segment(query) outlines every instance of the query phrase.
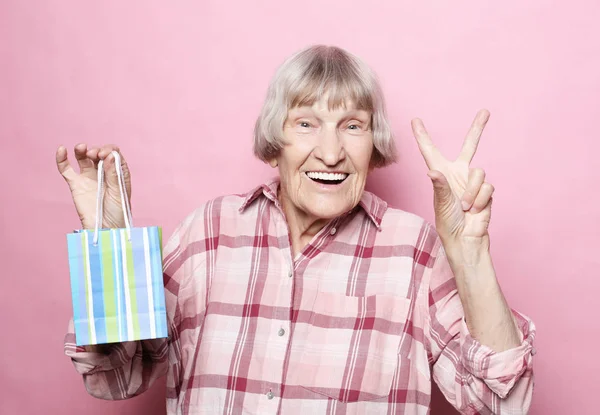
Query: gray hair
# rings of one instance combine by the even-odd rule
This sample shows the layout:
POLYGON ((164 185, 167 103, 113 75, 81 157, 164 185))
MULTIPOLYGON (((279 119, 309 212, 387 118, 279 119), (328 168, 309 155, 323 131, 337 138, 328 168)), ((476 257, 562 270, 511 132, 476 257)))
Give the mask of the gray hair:
POLYGON ((318 45, 307 48, 288 58, 278 69, 270 83, 261 112, 256 122, 254 132, 254 154, 263 161, 268 161, 276 157, 283 146, 282 137, 288 110, 300 106, 311 106, 327 93, 329 110, 344 106, 349 99, 360 109, 372 112, 371 129, 373 133, 374 150, 371 162, 371 167, 382 167, 394 162, 396 158, 395 144, 386 114, 383 94, 376 76, 362 60, 340 48, 331 46, 318 45))

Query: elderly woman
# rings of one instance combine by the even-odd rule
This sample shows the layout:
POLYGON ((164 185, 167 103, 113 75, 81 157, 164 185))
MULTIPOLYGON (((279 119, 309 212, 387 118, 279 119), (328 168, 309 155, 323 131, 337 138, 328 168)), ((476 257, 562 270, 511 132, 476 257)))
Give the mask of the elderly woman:
MULTIPOLYGON (((72 322, 65 343, 66 354, 72 359, 90 394, 105 399, 125 399, 142 393, 159 377, 167 373, 167 408, 169 413, 288 414, 424 414, 430 409, 432 378, 448 400, 462 413, 526 414, 533 390, 532 364, 534 327, 530 320, 509 308, 500 288, 490 256, 489 225, 493 188, 485 179, 484 170, 469 167, 489 113, 478 112, 457 160, 449 161, 434 147, 420 119, 411 125, 433 182, 436 229, 417 216, 388 206, 386 202, 363 189, 370 170, 394 162, 395 148, 385 111, 383 96, 374 74, 358 58, 337 47, 316 46, 303 50, 285 61, 273 78, 255 128, 253 153, 279 171, 279 177, 241 195, 222 196, 196 209, 178 227, 164 248, 164 281, 170 338, 84 347, 75 346, 72 322)), ((64 146, 57 149, 57 167, 68 183, 84 228, 94 228, 97 163, 103 159, 107 176, 104 228, 124 227, 115 168, 112 145, 89 149, 82 143, 74 148, 81 173, 72 170, 64 146)), ((127 163, 122 163, 130 192, 127 163)))

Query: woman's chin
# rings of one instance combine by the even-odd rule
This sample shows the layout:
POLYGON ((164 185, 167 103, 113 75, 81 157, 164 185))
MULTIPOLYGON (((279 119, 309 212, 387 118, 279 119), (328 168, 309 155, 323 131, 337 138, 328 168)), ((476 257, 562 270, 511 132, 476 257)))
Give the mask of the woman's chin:
POLYGON ((316 218, 324 220, 328 220, 333 219, 342 215, 350 210, 354 207, 352 204, 346 202, 344 203, 322 203, 314 203, 308 204, 309 207, 306 211, 312 216, 316 218))

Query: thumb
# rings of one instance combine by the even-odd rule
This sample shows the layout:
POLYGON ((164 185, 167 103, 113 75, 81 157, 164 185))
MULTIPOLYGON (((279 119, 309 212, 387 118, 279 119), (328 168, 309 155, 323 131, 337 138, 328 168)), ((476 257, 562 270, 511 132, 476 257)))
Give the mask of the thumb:
POLYGON ((432 180, 434 191, 434 203, 435 207, 440 207, 444 206, 449 205, 453 202, 453 196, 452 191, 448 182, 444 174, 436 170, 432 170, 427 173, 428 177, 432 180))

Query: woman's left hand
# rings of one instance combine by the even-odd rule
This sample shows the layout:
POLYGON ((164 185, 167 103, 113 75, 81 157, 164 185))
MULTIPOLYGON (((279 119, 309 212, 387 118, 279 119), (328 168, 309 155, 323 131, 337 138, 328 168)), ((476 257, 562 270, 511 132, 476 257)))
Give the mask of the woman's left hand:
POLYGON ((427 173, 434 185, 434 206, 436 225, 436 229, 443 241, 479 240, 489 246, 488 227, 491 215, 492 195, 495 188, 489 183, 485 182, 485 173, 483 169, 470 167, 471 162, 476 152, 481 135, 490 115, 487 110, 479 110, 464 142, 461 153, 455 161, 447 160, 434 145, 420 119, 414 119, 411 124, 420 150, 430 171, 427 173))

